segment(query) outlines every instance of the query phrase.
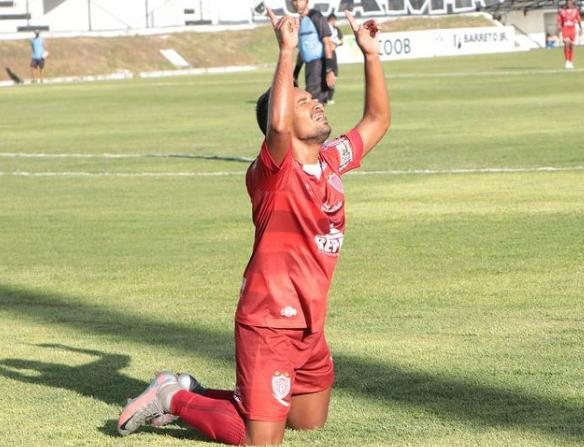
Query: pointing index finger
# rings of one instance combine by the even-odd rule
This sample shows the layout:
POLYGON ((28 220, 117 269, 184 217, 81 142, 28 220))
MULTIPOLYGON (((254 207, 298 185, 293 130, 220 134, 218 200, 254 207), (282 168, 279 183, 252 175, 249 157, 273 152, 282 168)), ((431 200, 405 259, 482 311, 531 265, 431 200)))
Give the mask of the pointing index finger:
POLYGON ((267 13, 270 20, 274 28, 275 26, 276 28, 278 21, 271 8, 267 8, 267 13))
POLYGON ((349 10, 345 10, 345 15, 351 27, 354 32, 357 32, 359 27, 356 22, 353 15, 349 10))

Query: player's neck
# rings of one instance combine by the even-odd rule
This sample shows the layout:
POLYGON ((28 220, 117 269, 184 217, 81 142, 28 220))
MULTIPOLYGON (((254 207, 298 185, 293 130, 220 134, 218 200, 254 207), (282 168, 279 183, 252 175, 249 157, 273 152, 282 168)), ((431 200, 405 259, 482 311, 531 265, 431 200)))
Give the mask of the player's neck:
POLYGON ((308 142, 300 140, 293 141, 293 158, 301 164, 303 165, 308 164, 313 164, 317 163, 320 151, 320 144, 316 142, 308 142))

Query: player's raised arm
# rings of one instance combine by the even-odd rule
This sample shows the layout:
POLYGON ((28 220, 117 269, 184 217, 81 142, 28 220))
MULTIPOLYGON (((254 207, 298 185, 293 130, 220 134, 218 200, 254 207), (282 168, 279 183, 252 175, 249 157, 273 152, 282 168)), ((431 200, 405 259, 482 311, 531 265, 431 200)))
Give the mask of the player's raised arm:
POLYGON ((271 9, 267 8, 268 14, 274 28, 279 47, 279 57, 271 88, 269 103, 268 123, 266 131, 266 141, 272 158, 278 165, 283 161, 290 145, 291 139, 291 134, 294 112, 293 58, 293 54, 298 42, 298 20, 290 16, 284 16, 280 18, 276 18, 271 9))
POLYGON ((383 71, 379 55, 379 45, 376 37, 377 27, 374 21, 370 20, 361 25, 357 24, 352 14, 348 10, 345 13, 353 31, 358 45, 364 56, 365 80, 365 100, 363 117, 356 127, 362 138, 364 147, 363 155, 367 154, 382 138, 389 128, 391 120, 390 104, 383 71))

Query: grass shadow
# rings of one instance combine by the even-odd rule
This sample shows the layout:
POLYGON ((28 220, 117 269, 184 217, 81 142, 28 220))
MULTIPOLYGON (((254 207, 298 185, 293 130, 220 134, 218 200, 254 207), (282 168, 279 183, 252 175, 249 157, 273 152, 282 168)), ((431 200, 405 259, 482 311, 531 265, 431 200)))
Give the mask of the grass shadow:
MULTIPOLYGON (((581 397, 570 400, 546 398, 509 388, 496 387, 466 378, 447 376, 402 368, 385 361, 336 353, 337 379, 336 389, 387 404, 398 402, 403 405, 422 409, 439 418, 458 421, 471 425, 515 428, 572 440, 584 438, 584 406, 581 397)), ((77 302, 74 298, 35 292, 30 290, 0 286, 0 310, 21 318, 27 318, 43 324, 62 326, 113 338, 167 348, 169 346, 216 361, 234 363, 232 332, 161 322, 138 315, 129 315, 97 306, 77 302), (166 334, 164 338, 147 336, 153 332, 166 334)), ((72 389, 86 396, 91 396, 111 404, 120 403, 130 390, 140 392, 146 384, 118 373, 129 360, 128 356, 91 351, 99 358, 87 365, 73 367, 16 359, 4 359, 0 361, 0 375, 30 383, 39 383, 60 388, 72 389), (14 368, 27 368, 43 371, 40 379, 14 375, 14 368), (97 374, 104 374, 104 389, 96 392, 93 381, 97 374), (61 376, 67 374, 75 379, 64 384, 61 376)), ((84 349, 59 347, 79 352, 84 349)))
MULTIPOLYGON (((167 436, 177 439, 212 443, 209 440, 194 430, 187 429, 179 425, 181 424, 172 424, 162 428, 146 426, 140 428, 139 433, 143 433, 167 436)), ((98 430, 102 433, 109 436, 119 437, 117 430, 117 420, 111 419, 103 424, 98 430)))

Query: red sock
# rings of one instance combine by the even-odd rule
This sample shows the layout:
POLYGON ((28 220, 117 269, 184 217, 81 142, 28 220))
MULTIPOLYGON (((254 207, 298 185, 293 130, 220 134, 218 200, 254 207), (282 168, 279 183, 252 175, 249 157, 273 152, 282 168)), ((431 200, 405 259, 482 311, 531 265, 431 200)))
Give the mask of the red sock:
POLYGON ((180 390, 173 397, 171 403, 171 413, 177 416, 189 426, 203 434, 212 440, 233 445, 242 445, 245 441, 245 422, 239 413, 233 400, 233 392, 221 390, 206 390, 206 395, 201 395, 184 390, 180 390))
POLYGON ((573 56, 574 50, 573 46, 570 46, 569 51, 569 61, 572 62, 573 60, 573 56))
POLYGON ((209 389, 205 389, 205 391, 201 394, 208 398, 226 400, 230 400, 230 402, 233 398, 233 394, 234 394, 232 390, 225 390, 209 389))
POLYGON ((567 44, 564 44, 564 56, 566 61, 569 61, 569 48, 567 44))

